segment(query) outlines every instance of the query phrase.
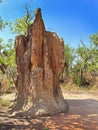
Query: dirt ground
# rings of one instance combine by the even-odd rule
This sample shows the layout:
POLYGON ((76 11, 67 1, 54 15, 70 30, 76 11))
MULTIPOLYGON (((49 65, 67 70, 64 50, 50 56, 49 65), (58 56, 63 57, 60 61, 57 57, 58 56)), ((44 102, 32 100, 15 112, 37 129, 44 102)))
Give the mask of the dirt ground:
MULTIPOLYGON (((69 109, 68 113, 62 113, 57 115, 45 117, 31 118, 27 117, 29 118, 10 117, 7 113, 7 107, 3 105, 4 106, 0 107, 0 130, 98 130, 98 92, 63 92, 64 97, 66 102, 68 103, 69 107, 69 109)), ((12 102, 14 98, 14 94, 8 94, 10 95, 2 96, 0 98, 3 99, 8 99, 12 102)))

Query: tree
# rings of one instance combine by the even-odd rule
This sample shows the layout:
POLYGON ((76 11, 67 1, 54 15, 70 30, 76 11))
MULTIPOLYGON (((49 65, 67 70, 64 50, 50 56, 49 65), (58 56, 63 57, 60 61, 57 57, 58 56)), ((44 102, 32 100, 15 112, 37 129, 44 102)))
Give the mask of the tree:
POLYGON ((9 27, 11 23, 6 21, 4 21, 0 16, 0 29, 1 31, 6 27, 8 26, 9 27))
MULTIPOLYGON (((93 41, 93 44, 97 47, 98 45, 98 33, 94 34, 89 37, 91 41, 92 43, 93 41)), ((97 48, 97 49, 98 49, 98 48, 97 48)))
POLYGON ((89 37, 91 42, 93 45, 93 55, 91 64, 93 69, 95 72, 98 71, 98 33, 97 33, 95 34, 94 34, 89 37))
POLYGON ((68 73, 71 72, 74 58, 75 58, 74 50, 75 49, 71 48, 69 44, 65 44, 64 47, 64 57, 65 61, 64 66, 64 71, 66 74, 66 75, 70 74, 68 73))
POLYGON ((7 77, 7 78, 9 81, 10 82, 15 85, 16 70, 15 61, 15 52, 12 40, 10 38, 6 44, 3 40, 2 38, 0 41, 0 67, 1 75, 5 75, 2 77, 7 77))
MULTIPOLYGON (((67 74, 71 71, 73 64, 73 63, 75 56, 75 52, 74 54, 75 50, 72 48, 71 48, 69 44, 65 44, 64 47, 64 57, 66 66, 64 67, 68 66, 67 67, 66 73, 67 74)), ((65 68, 65 69, 66 69, 66 68, 65 68)))
POLYGON ((81 41, 81 46, 80 44, 76 51, 77 53, 77 54, 74 67, 74 77, 77 82, 78 80, 78 85, 81 85, 79 86, 84 85, 86 84, 86 79, 85 81, 84 75, 88 73, 89 70, 90 72, 89 68, 90 70, 90 63, 92 62, 94 55, 94 51, 92 45, 88 46, 87 47, 81 39, 80 43, 81 41))
POLYGON ((0 30, 2 30, 3 21, 2 20, 0 16, 0 30))
MULTIPOLYGON (((1 31, 4 26, 4 22, 1 17, 0 15, 0 29, 1 31)), ((2 1, 3 0, 0 0, 0 4, 2 1)))
POLYGON ((14 44, 12 39, 9 39, 7 43, 7 57, 6 61, 7 59, 7 64, 8 66, 6 70, 6 73, 8 77, 9 81, 11 81, 12 85, 13 83, 16 88, 16 78, 17 74, 16 76, 16 70, 15 57, 15 53, 14 44))
MULTIPOLYGON (((0 31, 2 28, 2 20, 0 16, 0 31)), ((2 1, 3 0, 0 0, 0 4, 2 1)))
POLYGON ((6 46, 7 48, 6 44, 3 43, 3 39, 0 39, 0 69, 3 74, 5 74, 6 68, 7 68, 6 55, 7 57, 6 46))
POLYGON ((32 11, 30 7, 27 3, 24 7, 26 13, 24 17, 23 18, 19 18, 14 21, 14 25, 13 28, 11 23, 9 23, 10 29, 13 33, 20 34, 20 35, 23 34, 27 34, 27 29, 33 21, 34 19, 34 15, 35 11, 33 9, 32 11))
MULTIPOLYGON (((1 86, 6 88, 4 89, 8 89, 5 87, 9 86, 10 89, 12 87, 10 86, 15 86, 16 84, 15 85, 16 72, 15 57, 15 53, 14 44, 12 39, 9 39, 8 42, 4 42, 4 41, 1 37, 0 40, 0 80, 1 78, 0 85, 3 80, 5 81, 9 81, 5 83, 7 83, 6 86, 1 86)), ((1 31, 5 28, 10 26, 10 23, 6 21, 4 21, 0 16, 0 31, 1 31)), ((2 1, 3 0, 0 0, 0 4, 2 1)))

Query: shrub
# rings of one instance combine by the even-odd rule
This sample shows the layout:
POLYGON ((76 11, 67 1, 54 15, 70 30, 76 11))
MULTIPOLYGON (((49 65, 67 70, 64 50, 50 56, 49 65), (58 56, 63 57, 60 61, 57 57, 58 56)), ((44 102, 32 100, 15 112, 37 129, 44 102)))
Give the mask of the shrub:
POLYGON ((81 77, 77 75, 75 75, 73 79, 74 83, 79 86, 88 86, 89 84, 85 79, 84 77, 81 77))

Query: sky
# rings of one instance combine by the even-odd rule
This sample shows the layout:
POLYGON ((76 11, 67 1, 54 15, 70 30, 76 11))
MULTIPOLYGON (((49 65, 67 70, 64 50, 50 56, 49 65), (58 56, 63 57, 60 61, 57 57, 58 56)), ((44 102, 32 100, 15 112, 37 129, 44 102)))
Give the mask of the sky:
MULTIPOLYGON (((55 32, 61 37, 64 39, 65 43, 69 44, 73 47, 78 47, 80 40, 84 40, 85 44, 89 44, 89 40, 88 37, 93 34, 98 32, 98 0, 15 0, 17 1, 11 0, 2 0, 2 2, 0 5, 0 16, 1 16, 3 20, 8 21, 14 22, 15 19, 19 18, 24 17, 25 13, 24 6, 26 3, 31 4, 32 2, 32 9, 36 9, 36 8, 40 7, 42 11, 42 14, 46 29, 50 31, 55 32)), ((0 32, 0 37, 3 37, 5 40, 10 38, 14 38, 16 36, 12 35, 7 29, 2 32, 0 32)))

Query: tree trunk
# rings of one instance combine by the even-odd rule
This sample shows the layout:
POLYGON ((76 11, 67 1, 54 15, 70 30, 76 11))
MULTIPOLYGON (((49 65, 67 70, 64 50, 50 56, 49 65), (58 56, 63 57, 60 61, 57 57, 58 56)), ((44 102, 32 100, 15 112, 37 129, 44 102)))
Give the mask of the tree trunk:
POLYGON ((16 57, 17 71, 18 75, 17 80, 17 93, 18 91, 17 101, 13 109, 12 108, 12 112, 15 111, 19 115, 31 116, 52 115, 58 112, 65 112, 67 109, 67 105, 64 100, 59 83, 59 78, 64 66, 64 43, 62 39, 59 39, 56 33, 52 33, 45 30, 44 24, 41 13, 41 9, 38 9, 35 17, 35 21, 30 26, 28 29, 28 33, 27 37, 22 35, 17 37, 15 41, 16 57))

